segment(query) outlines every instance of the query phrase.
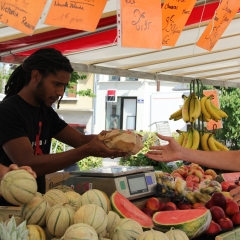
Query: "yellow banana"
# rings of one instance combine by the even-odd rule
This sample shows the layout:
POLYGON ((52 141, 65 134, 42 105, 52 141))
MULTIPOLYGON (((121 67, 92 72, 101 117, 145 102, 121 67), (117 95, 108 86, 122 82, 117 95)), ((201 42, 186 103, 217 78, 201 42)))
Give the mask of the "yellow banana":
POLYGON ((187 142, 185 146, 185 148, 191 148, 193 144, 193 132, 191 127, 188 131, 188 138, 187 142))
POLYGON ((229 150, 226 146, 219 142, 215 139, 214 138, 215 141, 214 142, 217 148, 221 151, 229 151, 229 150))
POLYGON ((190 97, 189 110, 189 122, 193 123, 192 118, 193 113, 195 109, 195 94, 192 94, 188 97, 190 97))
POLYGON ((215 140, 212 133, 211 135, 210 133, 210 135, 207 141, 209 147, 211 151, 221 151, 216 147, 215 143, 215 140))
POLYGON ((172 120, 176 121, 180 119, 182 119, 182 115, 176 117, 172 120))
POLYGON ((171 114, 169 120, 171 120, 179 117, 180 115, 182 119, 182 108, 180 108, 180 109, 171 114))
POLYGON ((211 102, 211 104, 212 108, 216 111, 221 118, 228 118, 228 115, 222 110, 216 106, 211 102))
POLYGON ((201 106, 200 101, 197 96, 194 96, 194 110, 191 116, 190 115, 191 119, 190 122, 194 122, 193 123, 197 120, 195 119, 198 119, 201 113, 201 106))
POLYGON ((211 120, 212 119, 215 121, 217 121, 221 119, 221 118, 216 111, 216 110, 213 109, 211 105, 211 101, 208 97, 206 101, 205 100, 205 105, 206 109, 211 116, 211 120))
POLYGON ((196 149, 194 150, 198 149, 200 141, 200 136, 199 132, 195 129, 193 128, 192 132, 193 130, 193 143, 191 149, 196 149))
POLYGON ((204 133, 201 138, 201 145, 203 150, 206 151, 211 151, 208 145, 208 139, 211 133, 204 133))
POLYGON ((188 132, 184 132, 182 133, 184 137, 184 139, 182 143, 182 147, 185 147, 188 141, 188 132))
POLYGON ((189 122, 189 111, 190 105, 191 95, 190 95, 187 97, 183 95, 184 101, 182 108, 182 115, 184 122, 187 122, 185 123, 189 122))
POLYGON ((184 135, 182 131, 181 133, 180 131, 179 136, 177 140, 177 141, 181 146, 182 144, 184 139, 184 135))
POLYGON ((201 111, 204 116, 206 119, 210 119, 211 117, 211 116, 208 112, 205 107, 205 103, 207 99, 206 95, 205 97, 204 95, 200 100, 201 107, 201 111))

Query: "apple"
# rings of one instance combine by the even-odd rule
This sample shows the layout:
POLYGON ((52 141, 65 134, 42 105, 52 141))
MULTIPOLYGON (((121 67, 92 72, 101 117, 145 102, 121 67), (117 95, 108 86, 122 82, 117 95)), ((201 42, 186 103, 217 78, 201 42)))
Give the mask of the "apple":
POLYGON ((162 211, 161 210, 165 205, 166 204, 160 201, 159 202, 159 207, 158 211, 162 211))
POLYGON ((225 212, 227 216, 232 216, 237 213, 239 212, 239 208, 238 204, 234 201, 233 200, 231 201, 226 202, 225 212))
POLYGON ((192 205, 190 203, 178 202, 177 207, 179 210, 190 209, 192 208, 192 205))
POLYGON ((205 207, 209 209, 214 206, 211 199, 205 204, 205 207))
POLYGON ((220 207, 218 206, 214 206, 210 208, 211 216, 212 214, 212 219, 216 222, 220 219, 225 217, 225 213, 223 209, 220 207))
POLYGON ((219 224, 223 231, 224 230, 229 231, 233 229, 233 223, 231 219, 227 217, 225 217, 220 219, 216 222, 219 224))
POLYGON ((158 211, 159 207, 159 200, 157 198, 153 197, 150 198, 146 201, 145 206, 146 207, 154 211, 154 212, 158 211))
POLYGON ((214 192, 212 195, 211 200, 214 206, 218 206, 222 208, 223 209, 225 209, 226 203, 226 199, 224 195, 225 194, 223 194, 220 192, 214 192))
POLYGON ((234 214, 231 219, 234 225, 240 225, 240 212, 238 212, 234 214))
POLYGON ((165 205, 172 206, 176 211, 177 208, 176 204, 170 201, 170 202, 165 203, 165 205))
POLYGON ((214 221, 212 220, 208 228, 205 232, 206 234, 215 235, 216 235, 222 231, 222 230, 219 224, 218 224, 214 221))
POLYGON ((163 211, 174 211, 177 209, 173 206, 165 204, 165 206, 160 210, 163 211))
POLYGON ((142 209, 142 213, 143 212, 150 217, 152 217, 155 212, 151 209, 147 207, 146 207, 142 209))

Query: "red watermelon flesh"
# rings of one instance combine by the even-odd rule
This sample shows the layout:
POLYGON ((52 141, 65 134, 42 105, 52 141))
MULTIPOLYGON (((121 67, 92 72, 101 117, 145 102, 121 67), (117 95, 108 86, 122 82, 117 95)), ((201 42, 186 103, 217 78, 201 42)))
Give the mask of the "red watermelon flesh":
POLYGON ((121 217, 124 218, 129 218, 134 220, 138 222, 144 229, 149 229, 154 227, 152 219, 143 212, 138 208, 131 202, 121 194, 117 191, 116 191, 111 195, 110 199, 113 210, 121 217))
POLYGON ((153 216, 153 221, 157 229, 163 232, 169 231, 173 226, 175 229, 179 229, 185 232, 189 238, 190 239, 196 238, 197 237, 204 233, 209 226, 211 222, 212 218, 209 209, 202 209, 198 208, 200 209, 179 210, 171 211, 164 211, 156 212, 153 216))
POLYGON ((239 180, 240 174, 240 172, 234 172, 230 173, 223 173, 219 175, 223 178, 223 179, 226 183, 227 182, 235 183, 235 181, 239 180))

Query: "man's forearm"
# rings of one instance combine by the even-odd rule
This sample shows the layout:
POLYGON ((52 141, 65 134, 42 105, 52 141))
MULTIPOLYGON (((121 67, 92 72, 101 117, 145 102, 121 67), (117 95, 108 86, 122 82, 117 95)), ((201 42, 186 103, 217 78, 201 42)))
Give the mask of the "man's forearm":
POLYGON ((184 148, 181 148, 181 150, 179 154, 180 159, 186 161, 196 163, 200 165, 205 166, 211 168, 215 168, 229 170, 240 171, 240 151, 210 151, 192 150, 184 148))

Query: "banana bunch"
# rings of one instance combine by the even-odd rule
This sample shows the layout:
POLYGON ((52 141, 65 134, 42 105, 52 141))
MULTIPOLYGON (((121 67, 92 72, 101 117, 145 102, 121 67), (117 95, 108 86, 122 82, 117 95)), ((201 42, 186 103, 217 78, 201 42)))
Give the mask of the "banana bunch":
POLYGON ((229 151, 229 149, 221 143, 217 141, 214 137, 214 134, 209 132, 204 132, 201 136, 201 145, 203 150, 206 151, 229 151))
POLYGON ((200 100, 199 100, 197 95, 194 94, 196 93, 191 93, 187 98, 184 94, 183 96, 184 102, 182 108, 182 116, 183 120, 187 123, 187 122, 194 123, 199 116, 200 116, 201 112, 201 107, 200 100))
POLYGON ((212 120, 216 121, 216 122, 222 118, 228 118, 228 115, 222 110, 214 105, 211 100, 212 98, 212 96, 203 96, 200 100, 201 110, 202 115, 203 113, 203 119, 201 120, 208 122, 212 119, 212 120))
POLYGON ((200 135, 198 131, 192 127, 191 126, 187 132, 183 131, 177 131, 179 132, 178 143, 182 146, 186 148, 195 149, 195 150, 198 149, 200 142, 200 135))
POLYGON ((170 115, 169 120, 173 120, 176 121, 180 119, 182 119, 182 108, 180 108, 180 109, 176 111, 170 115))

